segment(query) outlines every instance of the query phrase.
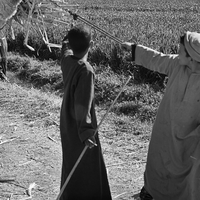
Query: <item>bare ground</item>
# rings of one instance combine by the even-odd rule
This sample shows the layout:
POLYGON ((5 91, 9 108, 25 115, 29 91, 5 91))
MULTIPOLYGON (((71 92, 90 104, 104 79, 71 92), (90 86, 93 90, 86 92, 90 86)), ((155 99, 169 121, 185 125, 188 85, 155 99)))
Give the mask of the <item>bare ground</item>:
MULTIPOLYGON (((10 83, 0 82, 0 115, 1 119, 0 128, 0 200, 24 200, 29 198, 35 200, 55 200, 59 192, 61 164, 61 149, 59 133, 59 113, 61 98, 49 94, 45 94, 32 88, 26 86, 14 77, 13 74, 9 73, 10 83)), ((145 136, 142 132, 149 133, 151 128, 149 124, 142 125, 126 116, 120 116, 110 113, 102 125, 99 132, 110 184, 113 199, 124 200, 136 199, 138 193, 143 184, 143 174, 145 167, 147 149, 149 137, 145 136)), ((105 113, 105 109, 97 108, 98 122, 105 113)))

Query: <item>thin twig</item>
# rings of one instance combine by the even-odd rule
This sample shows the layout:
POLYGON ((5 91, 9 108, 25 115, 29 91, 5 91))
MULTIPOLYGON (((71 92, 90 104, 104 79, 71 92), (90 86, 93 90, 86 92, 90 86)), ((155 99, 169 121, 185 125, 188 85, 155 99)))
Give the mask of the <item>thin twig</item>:
POLYGON ((128 162, 122 162, 124 163, 119 163, 108 165, 106 166, 109 167, 116 166, 126 164, 128 162))
POLYGON ((48 134, 48 138, 54 142, 57 143, 57 141, 50 136, 48 134))
POLYGON ((32 198, 32 196, 28 197, 26 197, 22 199, 19 200, 27 200, 32 198))
POLYGON ((29 160, 31 161, 28 161, 18 165, 19 166, 27 165, 28 164, 32 162, 33 162, 33 160, 29 160))
POLYGON ((0 179, 0 183, 3 183, 12 182, 16 180, 12 178, 9 178, 5 179, 0 179))
POLYGON ((17 139, 18 138, 20 137, 15 137, 17 138, 10 139, 0 142, 0 145, 6 143, 10 142, 17 139))
POLYGON ((127 194, 127 192, 124 192, 112 198, 115 199, 125 194, 127 194))

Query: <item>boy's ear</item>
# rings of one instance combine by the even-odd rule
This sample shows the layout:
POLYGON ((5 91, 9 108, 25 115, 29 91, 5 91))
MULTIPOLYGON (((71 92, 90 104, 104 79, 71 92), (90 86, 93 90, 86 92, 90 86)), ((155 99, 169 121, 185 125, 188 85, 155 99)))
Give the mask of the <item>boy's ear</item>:
POLYGON ((68 48, 70 48, 70 45, 68 41, 64 41, 63 44, 64 45, 68 48))
POLYGON ((69 42, 65 41, 62 43, 62 51, 65 50, 63 51, 71 49, 70 46, 69 42))
POLYGON ((63 42, 68 40, 68 34, 65 34, 67 35, 63 38, 62 42, 63 40, 63 42))
POLYGON ((71 47, 69 43, 70 42, 67 42, 67 46, 70 50, 71 48, 71 47))

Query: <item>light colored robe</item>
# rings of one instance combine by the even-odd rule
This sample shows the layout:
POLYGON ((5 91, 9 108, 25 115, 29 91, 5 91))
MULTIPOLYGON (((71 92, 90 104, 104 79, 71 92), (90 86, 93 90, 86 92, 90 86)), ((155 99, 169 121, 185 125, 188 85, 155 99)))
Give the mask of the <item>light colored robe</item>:
POLYGON ((200 200, 200 70, 192 73, 190 68, 179 64, 179 59, 178 55, 166 55, 138 44, 135 51, 135 63, 157 72, 168 75, 168 81, 166 91, 159 107, 156 119, 153 128, 148 152, 146 169, 144 176, 146 190, 153 196, 155 200, 200 200))

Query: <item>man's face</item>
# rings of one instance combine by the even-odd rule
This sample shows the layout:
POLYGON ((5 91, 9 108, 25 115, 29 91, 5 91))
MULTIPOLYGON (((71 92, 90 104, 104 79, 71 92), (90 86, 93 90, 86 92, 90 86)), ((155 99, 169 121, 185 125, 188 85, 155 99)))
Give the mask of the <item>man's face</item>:
POLYGON ((179 55, 179 64, 182 65, 188 65, 189 64, 189 60, 186 53, 185 48, 183 44, 180 44, 179 49, 179 53, 178 51, 179 55))

